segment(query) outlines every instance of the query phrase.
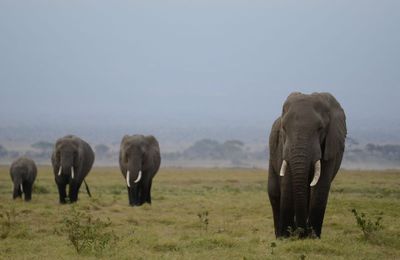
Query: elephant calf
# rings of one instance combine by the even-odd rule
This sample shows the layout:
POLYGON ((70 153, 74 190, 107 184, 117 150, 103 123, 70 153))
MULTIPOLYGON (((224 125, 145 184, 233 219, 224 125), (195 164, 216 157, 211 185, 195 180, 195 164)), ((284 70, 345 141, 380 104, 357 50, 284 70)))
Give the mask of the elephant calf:
POLYGON ((151 193, 152 179, 156 174, 160 166, 161 161, 159 144, 154 136, 132 135, 133 136, 125 135, 122 140, 120 149, 119 162, 121 172, 125 179, 128 191, 129 203, 132 206, 139 206, 145 203, 151 204, 151 193))
POLYGON ((20 157, 15 161, 11 164, 10 171, 11 178, 13 182, 14 186, 13 191, 13 198, 22 197, 22 192, 24 195, 25 201, 30 201, 32 196, 32 187, 37 175, 37 169, 36 165, 34 161, 28 158, 24 157, 20 157))
MULTIPOLYGON (((78 137, 72 135, 68 135, 59 139, 58 139, 55 145, 51 160, 54 174, 59 193, 59 200, 62 204, 66 203, 67 194, 66 193, 66 186, 69 185, 69 189, 68 196, 71 203, 77 201, 80 187, 85 178, 91 169, 95 158, 94 153, 88 143, 78 137)), ((90 195, 87 185, 86 185, 89 195, 90 195)))

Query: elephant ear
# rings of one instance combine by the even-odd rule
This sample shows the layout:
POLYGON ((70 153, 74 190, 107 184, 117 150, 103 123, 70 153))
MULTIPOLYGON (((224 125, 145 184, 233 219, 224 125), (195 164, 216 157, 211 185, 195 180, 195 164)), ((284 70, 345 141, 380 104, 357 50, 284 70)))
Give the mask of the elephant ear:
POLYGON ((329 160, 335 158, 339 152, 339 154, 343 152, 345 147, 345 139, 347 134, 346 123, 346 117, 344 111, 341 106, 338 102, 331 94, 327 93, 321 93, 329 107, 329 115, 330 119, 327 128, 327 133, 325 141, 324 157, 323 155, 324 160, 329 160))
POLYGON ((270 159, 275 160, 275 157, 276 159, 279 152, 278 150, 280 137, 281 119, 281 117, 280 117, 276 119, 272 126, 270 135, 269 140, 270 159))

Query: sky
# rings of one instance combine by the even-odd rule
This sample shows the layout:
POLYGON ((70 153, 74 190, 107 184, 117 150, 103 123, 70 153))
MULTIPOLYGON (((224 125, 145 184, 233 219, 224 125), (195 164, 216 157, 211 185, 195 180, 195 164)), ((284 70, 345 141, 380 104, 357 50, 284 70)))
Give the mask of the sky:
POLYGON ((109 1, 69 0, 29 1, 0 0, 0 125, 83 125, 138 124, 175 127, 179 126, 192 127, 211 125, 217 127, 244 125, 267 128, 280 113, 285 98, 293 91, 310 92, 331 92, 345 108, 349 128, 375 127, 385 121, 385 127, 400 127, 400 31, 400 1, 271 1, 210 1, 206 0, 168 1, 109 1))

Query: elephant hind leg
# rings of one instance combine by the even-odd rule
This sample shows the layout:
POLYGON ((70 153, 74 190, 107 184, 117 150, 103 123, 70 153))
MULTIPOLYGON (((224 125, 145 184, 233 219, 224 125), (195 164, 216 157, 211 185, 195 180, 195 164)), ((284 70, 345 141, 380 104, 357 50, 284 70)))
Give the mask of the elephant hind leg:
POLYGON ((25 201, 30 201, 32 196, 32 184, 27 182, 25 182, 23 183, 24 197, 25 201))
POLYGON ((152 180, 151 180, 145 185, 144 185, 142 193, 143 194, 142 198, 143 196, 143 203, 147 203, 151 204, 151 192, 152 180))

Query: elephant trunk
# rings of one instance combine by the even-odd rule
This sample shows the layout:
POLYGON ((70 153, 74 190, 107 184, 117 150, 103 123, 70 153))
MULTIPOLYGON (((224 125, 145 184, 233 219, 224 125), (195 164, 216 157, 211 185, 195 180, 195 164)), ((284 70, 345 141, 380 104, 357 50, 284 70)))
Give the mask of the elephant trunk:
POLYGON ((307 153, 305 149, 297 149, 292 153, 296 156, 291 157, 289 164, 292 175, 292 186, 294 202, 295 220, 297 228, 301 228, 300 233, 300 237, 306 236, 306 230, 308 211, 308 192, 309 194, 308 174, 310 166, 308 164, 309 159, 307 153))

